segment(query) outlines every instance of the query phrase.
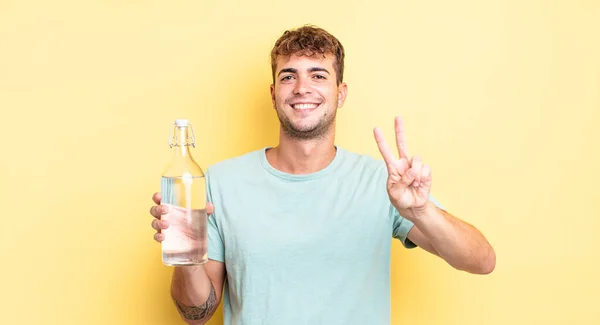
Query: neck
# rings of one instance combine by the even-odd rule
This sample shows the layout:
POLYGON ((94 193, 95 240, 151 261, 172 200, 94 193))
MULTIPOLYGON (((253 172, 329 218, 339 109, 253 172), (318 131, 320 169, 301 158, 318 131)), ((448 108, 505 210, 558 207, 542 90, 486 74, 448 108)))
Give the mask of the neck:
POLYGON ((334 134, 333 129, 324 136, 316 139, 304 140, 294 139, 287 136, 283 130, 280 131, 279 145, 267 151, 266 155, 268 161, 274 168, 287 173, 294 174, 308 174, 316 172, 325 168, 332 162, 336 154, 336 149, 334 145, 334 134))

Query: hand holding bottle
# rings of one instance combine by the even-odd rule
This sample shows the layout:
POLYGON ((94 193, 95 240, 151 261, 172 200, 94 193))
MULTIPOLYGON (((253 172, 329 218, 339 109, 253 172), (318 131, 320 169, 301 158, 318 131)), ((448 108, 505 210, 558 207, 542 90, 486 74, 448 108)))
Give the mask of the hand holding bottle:
MULTIPOLYGON (((180 223, 184 221, 186 211, 183 209, 178 207, 166 205, 161 205, 161 194, 157 192, 152 197, 152 199, 156 205, 152 206, 149 213, 156 218, 151 223, 153 229, 157 231, 154 235, 154 240, 160 243, 165 240, 165 233, 162 231, 168 229, 170 224, 175 223, 180 223), (164 216, 168 216, 165 219, 164 216)), ((214 212, 214 206, 209 202, 207 202, 206 211, 208 217, 214 212)), ((185 232, 192 239, 197 240, 193 232, 185 232)))

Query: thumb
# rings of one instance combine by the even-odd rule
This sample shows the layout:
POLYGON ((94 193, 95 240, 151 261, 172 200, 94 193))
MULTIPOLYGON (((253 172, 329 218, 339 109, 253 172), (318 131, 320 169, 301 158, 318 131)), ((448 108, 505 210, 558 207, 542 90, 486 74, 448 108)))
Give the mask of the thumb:
POLYGON ((212 215, 213 212, 214 214, 214 206, 211 202, 207 202, 206 208, 206 212, 208 216, 212 215))

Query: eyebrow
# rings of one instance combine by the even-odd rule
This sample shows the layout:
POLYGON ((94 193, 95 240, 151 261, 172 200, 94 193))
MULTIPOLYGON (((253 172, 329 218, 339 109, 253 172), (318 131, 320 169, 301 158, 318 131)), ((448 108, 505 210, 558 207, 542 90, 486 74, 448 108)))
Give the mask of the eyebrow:
MULTIPOLYGON (((282 74, 283 73, 297 73, 298 71, 297 69, 293 68, 285 68, 279 71, 278 76, 282 74)), ((325 72, 328 74, 330 74, 328 70, 324 68, 318 67, 313 67, 307 70, 310 72, 315 72, 319 71, 321 72, 325 72)))

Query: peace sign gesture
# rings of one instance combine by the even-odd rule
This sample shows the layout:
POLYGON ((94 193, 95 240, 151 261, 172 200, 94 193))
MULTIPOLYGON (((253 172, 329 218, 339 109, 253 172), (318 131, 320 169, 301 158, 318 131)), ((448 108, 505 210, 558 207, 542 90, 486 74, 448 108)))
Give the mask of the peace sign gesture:
POLYGON ((382 131, 378 128, 374 128, 374 134, 379 150, 383 157, 386 163, 388 172, 387 189, 391 203, 399 210, 418 208, 422 208, 426 206, 431 188, 432 179, 430 167, 423 164, 421 158, 417 156, 411 158, 408 154, 404 133, 403 122, 400 117, 395 117, 395 125, 396 141, 400 159, 396 159, 384 138, 382 131))

